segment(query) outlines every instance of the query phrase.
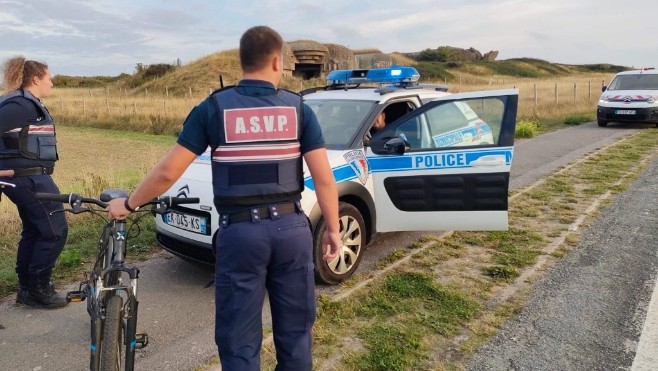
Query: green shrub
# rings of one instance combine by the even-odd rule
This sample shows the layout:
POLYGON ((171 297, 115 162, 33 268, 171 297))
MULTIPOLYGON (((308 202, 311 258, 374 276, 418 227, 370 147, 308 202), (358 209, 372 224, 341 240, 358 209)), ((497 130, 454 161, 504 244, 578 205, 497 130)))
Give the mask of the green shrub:
POLYGON ((82 259, 80 254, 78 250, 72 249, 65 249, 59 257, 57 264, 61 267, 72 268, 80 266, 82 263, 82 259))
POLYGON ((482 65, 486 67, 490 70, 499 75, 503 75, 521 77, 539 77, 540 75, 537 71, 523 65, 517 61, 509 60, 505 60, 501 61, 481 61, 476 64, 482 65))
POLYGON ((594 119, 593 115, 581 114, 577 114, 579 115, 574 115, 568 116, 564 119, 563 123, 566 125, 578 125, 582 123, 593 121, 594 119))
POLYGON ((484 273, 489 276, 497 280, 503 280, 508 282, 512 281, 520 275, 517 269, 513 267, 505 266, 492 266, 483 269, 484 273))
POLYGON ((536 121, 518 121, 515 130, 515 138, 530 138, 534 137, 537 133, 539 125, 536 121))
POLYGON ((418 62, 414 67, 416 68, 423 80, 450 80, 454 78, 454 75, 446 70, 443 63, 433 62, 418 62))

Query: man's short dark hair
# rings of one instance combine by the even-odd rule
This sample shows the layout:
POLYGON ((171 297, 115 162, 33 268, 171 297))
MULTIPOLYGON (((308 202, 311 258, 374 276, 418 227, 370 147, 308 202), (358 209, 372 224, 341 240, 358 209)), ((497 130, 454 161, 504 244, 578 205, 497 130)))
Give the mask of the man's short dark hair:
POLYGON ((276 52, 281 52, 283 45, 283 40, 278 32, 266 26, 256 26, 247 30, 242 36, 240 40, 239 53, 241 66, 244 72, 253 72, 265 68, 271 55, 276 52))

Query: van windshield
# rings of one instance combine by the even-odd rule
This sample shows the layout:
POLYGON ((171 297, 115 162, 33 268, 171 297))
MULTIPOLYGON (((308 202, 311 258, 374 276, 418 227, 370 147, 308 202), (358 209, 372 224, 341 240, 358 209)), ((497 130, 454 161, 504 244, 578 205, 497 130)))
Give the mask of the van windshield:
POLYGON ((658 90, 658 74, 641 74, 637 74, 629 75, 619 75, 615 77, 609 85, 608 90, 658 90))
POLYGON ((322 130, 325 141, 325 145, 327 149, 345 149, 351 141, 356 133, 363 125, 365 119, 374 107, 375 103, 371 101, 347 100, 305 100, 305 102, 315 113, 322 130))

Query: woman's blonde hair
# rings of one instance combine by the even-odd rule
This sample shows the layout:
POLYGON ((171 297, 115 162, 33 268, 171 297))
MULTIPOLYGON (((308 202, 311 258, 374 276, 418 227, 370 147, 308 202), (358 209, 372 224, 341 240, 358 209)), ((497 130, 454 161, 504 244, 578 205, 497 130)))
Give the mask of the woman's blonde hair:
POLYGON ((4 88, 11 91, 16 89, 28 87, 32 82, 33 77, 43 78, 46 74, 48 68, 47 64, 40 62, 28 60, 21 56, 17 56, 6 61, 3 67, 4 74, 3 83, 4 88))

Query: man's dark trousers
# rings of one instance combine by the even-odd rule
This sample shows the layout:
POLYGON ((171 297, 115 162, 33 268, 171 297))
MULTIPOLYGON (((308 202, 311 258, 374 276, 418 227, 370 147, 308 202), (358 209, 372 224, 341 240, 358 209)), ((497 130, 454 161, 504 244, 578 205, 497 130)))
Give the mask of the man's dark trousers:
POLYGON ((311 330, 316 314, 314 272, 312 257, 312 237, 307 217, 302 211, 276 218, 232 223, 220 227, 215 238, 216 268, 215 276, 216 294, 216 329, 215 336, 223 371, 260 371, 260 354, 262 339, 262 307, 266 290, 269 297, 272 315, 274 340, 277 356, 277 370, 312 370, 311 345, 311 330))

